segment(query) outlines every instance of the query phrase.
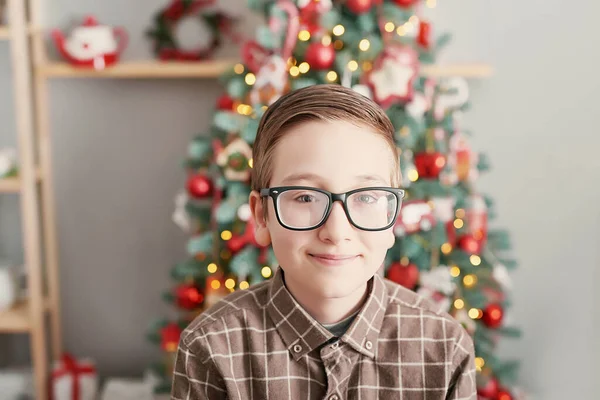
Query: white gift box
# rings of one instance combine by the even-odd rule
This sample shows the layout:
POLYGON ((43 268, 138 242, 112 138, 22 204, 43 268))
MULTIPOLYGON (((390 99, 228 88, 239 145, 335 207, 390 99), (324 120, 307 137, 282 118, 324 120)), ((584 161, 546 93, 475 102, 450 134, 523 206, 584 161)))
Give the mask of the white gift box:
POLYGON ((102 395, 101 400, 156 400, 157 396, 154 393, 154 389, 159 379, 154 374, 149 371, 147 371, 143 379, 112 378, 107 380, 102 395))
POLYGON ((6 369, 0 369, 0 399, 5 400, 13 400, 32 399, 34 398, 33 387, 34 387, 33 376, 31 368, 8 368, 6 369))
POLYGON ((63 359, 58 362, 54 363, 52 370, 52 390, 53 400, 96 400, 98 392, 98 377, 94 363, 88 359, 74 360, 68 356, 63 356, 63 359), (78 395, 73 391, 78 390, 78 395))

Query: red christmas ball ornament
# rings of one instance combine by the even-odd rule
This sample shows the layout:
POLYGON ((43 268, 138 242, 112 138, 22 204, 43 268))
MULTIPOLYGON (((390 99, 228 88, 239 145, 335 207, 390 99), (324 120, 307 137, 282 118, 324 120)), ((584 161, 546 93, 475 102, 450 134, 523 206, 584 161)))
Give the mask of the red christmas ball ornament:
POLYGON ((420 0, 394 0, 394 3, 400 7, 407 8, 411 7, 419 1, 420 0))
POLYGON ((187 188, 188 192, 192 197, 197 198, 205 198, 211 195, 213 188, 213 184, 211 180, 207 176, 199 174, 193 174, 189 176, 187 183, 187 188))
POLYGON ((177 349, 181 334, 182 330, 178 324, 174 323, 171 323, 161 329, 161 347, 164 351, 169 352, 175 352, 177 349))
POLYGON ((498 392, 498 381, 492 377, 487 380, 487 382, 480 387, 478 382, 477 394, 487 399, 495 399, 498 392))
POLYGON ((396 263, 391 264, 387 272, 387 278, 394 282, 399 284, 409 289, 414 289, 418 282, 419 278, 419 269, 415 264, 411 264, 404 266, 400 263, 396 262, 396 263))
POLYGON ((437 178, 443 169, 446 164, 446 160, 445 156, 441 153, 437 152, 428 152, 424 153, 420 153, 415 155, 414 159, 414 163, 420 178, 437 178))
POLYGON ((331 68, 335 60, 335 48, 331 45, 325 45, 319 42, 312 42, 309 46, 306 52, 305 57, 306 62, 310 65, 310 67, 316 70, 323 70, 331 68))
POLYGON ((491 328, 497 328, 501 326, 503 320, 504 312, 503 308, 497 304, 490 304, 483 310, 483 314, 482 319, 485 325, 491 328))
POLYGON ((513 400, 513 397, 511 393, 503 389, 499 390, 496 396, 496 400, 513 400))
POLYGON ((227 95, 223 95, 218 99, 217 104, 217 108, 220 110, 225 110, 229 111, 233 110, 234 100, 229 96, 227 95))
POLYGON ((187 310, 193 310, 199 308, 202 304, 204 300, 204 295, 200 289, 196 285, 190 284, 185 284, 177 287, 175 290, 176 304, 180 307, 187 310))
POLYGON ((373 4, 373 0, 347 0, 345 4, 348 9, 353 13, 359 15, 367 12, 372 8, 373 4))
POLYGON ((431 24, 428 22, 424 21, 420 21, 419 26, 419 30, 417 38, 417 43, 427 49, 430 47, 431 43, 431 24))
POLYGON ((473 254, 477 255, 481 253, 482 247, 482 241, 478 240, 472 235, 468 234, 463 236, 459 239, 459 247, 464 251, 469 254, 473 254))

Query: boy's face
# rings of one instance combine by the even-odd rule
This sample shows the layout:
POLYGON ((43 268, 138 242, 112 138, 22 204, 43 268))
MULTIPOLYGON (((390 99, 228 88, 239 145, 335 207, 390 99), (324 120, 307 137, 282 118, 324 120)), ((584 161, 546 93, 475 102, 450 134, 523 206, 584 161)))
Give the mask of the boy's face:
MULTIPOLYGON (((294 294, 319 298, 342 298, 364 290, 364 285, 377 271, 383 263, 386 252, 395 243, 392 228, 382 231, 362 231, 350 224, 340 202, 334 202, 328 220, 319 228, 307 231, 292 231, 281 226, 276 218, 273 200, 268 200, 268 218, 264 220, 262 203, 257 192, 252 192, 250 199, 250 204, 256 223, 256 239, 262 245, 272 244, 279 265, 285 271, 286 283, 294 294)), ((390 175, 394 166, 392 152, 383 138, 368 128, 341 121, 324 122, 314 121, 297 126, 286 133, 275 149, 270 187, 281 186, 310 186, 338 193, 369 186, 391 186, 390 175)))

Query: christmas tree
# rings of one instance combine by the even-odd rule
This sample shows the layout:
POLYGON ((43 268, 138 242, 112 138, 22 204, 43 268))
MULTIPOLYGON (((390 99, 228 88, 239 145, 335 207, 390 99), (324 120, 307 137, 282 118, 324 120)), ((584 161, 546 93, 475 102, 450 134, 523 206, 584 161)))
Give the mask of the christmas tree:
POLYGON ((187 178, 186 188, 177 196, 173 220, 191 236, 187 244, 188 257, 172 269, 173 287, 164 297, 179 310, 180 319, 173 321, 160 320, 152 327, 150 337, 165 351, 166 359, 160 370, 165 380, 161 390, 169 391, 171 367, 181 332, 195 316, 227 294, 270 278, 277 263, 271 248, 262 248, 255 242, 248 203, 250 171, 252 167, 252 147, 259 121, 267 107, 286 92, 310 85, 329 83, 345 85, 374 100, 384 108, 395 127, 406 198, 394 230, 397 242, 388 253, 383 273, 387 278, 421 294, 462 323, 475 341, 478 392, 481 399, 517 399, 517 361, 503 361, 497 354, 496 344, 502 336, 518 336, 520 331, 504 323, 504 312, 510 306, 508 270, 517 264, 506 256, 510 246, 506 231, 488 229, 488 225, 494 216, 493 201, 476 190, 475 183, 479 174, 488 168, 487 159, 469 146, 469 134, 461 125, 462 115, 469 107, 467 82, 459 77, 440 79, 425 72, 449 40, 448 33, 435 38, 424 11, 435 7, 435 1, 407 0, 249 0, 250 8, 265 15, 265 24, 257 29, 256 38, 242 45, 242 61, 221 77, 225 92, 218 100, 210 129, 190 142, 184 165, 187 178))

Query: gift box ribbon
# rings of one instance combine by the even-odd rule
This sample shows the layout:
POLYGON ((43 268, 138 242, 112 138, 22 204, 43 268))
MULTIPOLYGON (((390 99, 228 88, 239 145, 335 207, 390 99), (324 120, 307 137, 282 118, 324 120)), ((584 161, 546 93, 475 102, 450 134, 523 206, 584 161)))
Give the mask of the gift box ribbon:
MULTIPOLYGON (((80 384, 79 380, 81 375, 88 374, 92 374, 96 372, 95 367, 91 365, 81 365, 77 363, 76 359, 69 354, 64 354, 61 358, 61 365, 59 368, 52 372, 52 381, 69 374, 72 378, 72 400, 79 400, 80 396, 80 384)), ((50 392, 50 400, 53 400, 53 389, 50 392)))

